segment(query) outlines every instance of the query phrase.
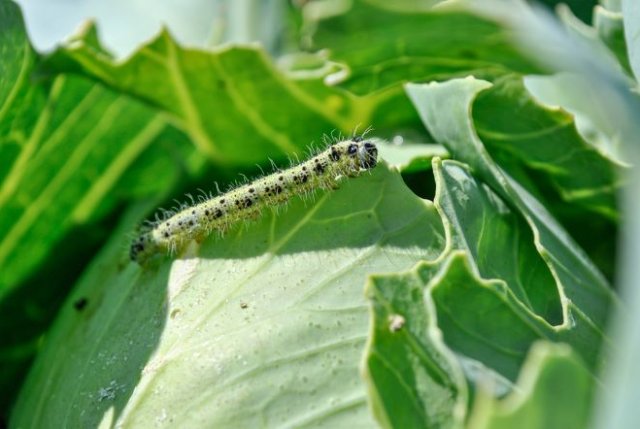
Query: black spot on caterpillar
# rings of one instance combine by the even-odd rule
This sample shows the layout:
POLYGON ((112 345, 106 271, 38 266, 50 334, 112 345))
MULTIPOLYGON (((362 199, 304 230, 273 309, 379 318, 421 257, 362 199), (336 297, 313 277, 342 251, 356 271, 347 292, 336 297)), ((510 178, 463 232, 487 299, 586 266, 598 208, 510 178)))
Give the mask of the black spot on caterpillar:
POLYGON ((378 150, 374 143, 359 136, 330 145, 327 149, 305 161, 284 171, 278 171, 231 190, 225 194, 214 197, 177 212, 165 212, 164 220, 159 220, 152 224, 133 241, 130 248, 130 258, 141 264, 154 255, 163 252, 176 252, 193 239, 199 241, 214 231, 222 233, 240 221, 257 218, 264 208, 283 204, 293 196, 306 194, 316 189, 336 189, 341 178, 358 176, 361 172, 375 168, 378 160, 378 150))

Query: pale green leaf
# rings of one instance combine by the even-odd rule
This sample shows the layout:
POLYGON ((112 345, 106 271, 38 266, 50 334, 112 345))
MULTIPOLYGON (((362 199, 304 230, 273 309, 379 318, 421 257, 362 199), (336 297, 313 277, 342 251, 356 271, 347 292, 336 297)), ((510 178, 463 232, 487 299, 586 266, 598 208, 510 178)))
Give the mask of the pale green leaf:
POLYGON ((339 191, 318 194, 315 202, 294 201, 282 214, 265 213, 259 223, 235 229, 224 240, 213 236, 200 247, 193 247, 177 261, 166 260, 145 270, 132 263, 118 267, 112 259, 106 272, 96 266, 84 277, 73 298, 86 297, 88 306, 78 313, 68 303, 27 381, 13 415, 13 426, 63 427, 68 426, 95 427, 101 422, 116 422, 124 427, 156 426, 201 426, 280 427, 285 426, 372 427, 366 393, 358 368, 367 333, 367 308, 363 288, 368 274, 410 269, 421 258, 434 259, 444 247, 442 225, 433 205, 410 194, 398 175, 381 164, 372 174, 348 181, 339 191))
POLYGON ((518 388, 502 400, 496 400, 485 390, 481 390, 468 426, 469 429, 509 429, 517 427, 523 429, 582 429, 587 427, 591 411, 591 403, 594 387, 594 380, 570 347, 563 345, 541 342, 535 344, 528 356, 518 380, 518 388))
POLYGON ((639 41, 640 29, 639 19, 640 15, 640 4, 633 0, 621 0, 621 9, 623 17, 624 27, 624 34, 628 52, 629 61, 637 81, 640 74, 640 45, 639 41))

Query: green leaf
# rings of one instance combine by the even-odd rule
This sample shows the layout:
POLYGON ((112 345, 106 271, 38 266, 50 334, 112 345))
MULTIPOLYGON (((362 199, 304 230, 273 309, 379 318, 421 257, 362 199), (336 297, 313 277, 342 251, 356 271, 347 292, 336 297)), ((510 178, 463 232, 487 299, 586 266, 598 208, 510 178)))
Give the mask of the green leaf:
MULTIPOLYGON (((0 262, 12 266, 12 270, 3 271, 0 277, 0 295, 5 294, 28 274, 35 264, 42 261, 55 243, 76 224, 85 224, 113 207, 122 197, 114 190, 119 187, 125 197, 127 188, 120 180, 142 155, 160 139, 168 127, 165 121, 154 112, 143 105, 107 90, 83 79, 59 77, 54 83, 31 135, 21 142, 21 151, 5 177, 0 198, 3 209, 0 215, 0 262)), ((172 176, 170 170, 165 179, 154 186, 161 189, 172 176)))
POLYGON ((477 271, 482 278, 491 279, 495 278, 505 281, 516 298, 528 309, 553 324, 561 322, 562 316, 558 293, 552 276, 545 263, 536 250, 531 232, 523 219, 486 185, 475 179, 464 165, 456 162, 446 162, 435 165, 437 189, 436 203, 451 226, 450 236, 451 248, 467 250, 477 271))
MULTIPOLYGON (((0 107, 0 146, 2 150, 2 158, 0 162, 0 176, 2 183, 0 190, 0 206, 4 207, 11 194, 18 188, 19 178, 13 178, 12 172, 26 164, 37 148, 26 133, 35 126, 38 111, 44 107, 46 95, 42 88, 30 85, 29 78, 35 59, 35 55, 28 42, 19 10, 13 3, 0 2, 0 24, 4 28, 0 35, 0 58, 3 64, 3 72, 0 78, 0 99, 2 103, 0 107), (26 107, 33 107, 32 111, 26 107)), ((2 275, 12 275, 4 269, 2 275)), ((4 258, 0 257, 0 261, 6 259, 6 254, 4 258)), ((0 287, 0 293, 6 288, 0 287)))
POLYGON ((594 380, 576 355, 565 345, 541 342, 535 344, 528 357, 518 381, 518 388, 505 398, 496 401, 487 391, 481 391, 468 427, 472 429, 507 429, 516 427, 524 429, 579 429, 587 427, 592 409, 591 404, 594 387, 594 380))
POLYGON ((211 51, 184 48, 176 44, 167 31, 163 31, 155 38, 123 62, 116 62, 103 55, 88 42, 92 28, 77 36, 73 44, 56 52, 49 61, 49 66, 55 70, 69 70, 79 72, 151 103, 169 114, 173 122, 187 134, 197 149, 216 163, 229 164, 262 162, 269 156, 280 160, 286 155, 302 151, 311 141, 336 129, 350 134, 359 123, 369 124, 365 107, 358 106, 358 112, 347 97, 335 91, 322 101, 280 73, 260 48, 245 46, 230 46, 211 51))
POLYGON ((461 367, 451 351, 443 344, 442 335, 436 322, 433 304, 424 294, 424 284, 419 274, 421 266, 406 274, 379 275, 372 278, 367 288, 367 294, 371 302, 371 331, 365 357, 366 372, 365 377, 369 387, 373 414, 381 425, 388 428, 399 427, 413 428, 426 427, 461 427, 466 412, 467 390, 461 367))
MULTIPOLYGON (((566 381, 580 399, 600 365, 603 328, 617 302, 594 263, 604 266, 611 256, 592 262, 574 242, 586 243, 590 257, 596 254, 598 240, 614 246, 614 238, 597 239, 596 219, 614 226, 620 216, 613 194, 618 189, 617 164, 579 135, 569 113, 537 103, 522 86, 522 74, 539 70, 525 55, 516 52, 509 25, 479 17, 451 4, 433 10, 383 1, 313 2, 308 8, 334 7, 332 18, 320 18, 314 48, 331 50, 329 63, 321 50, 287 66, 284 58, 276 63, 255 46, 236 46, 207 51, 179 47, 165 30, 123 62, 116 62, 101 45, 92 26, 43 62, 31 50, 15 5, 0 0, 0 57, 8 70, 0 79, 0 127, 0 187, 14 187, 0 206, 0 267, 0 280, 11 278, 9 286, 1 283, 0 388, 8 397, 19 383, 19 370, 38 348, 39 355, 12 415, 14 427, 207 426, 374 426, 372 415, 385 427, 461 427, 483 379, 492 380, 490 397, 519 391, 515 382, 532 345, 539 340, 568 343, 585 364, 580 377, 569 367, 566 381), (224 238, 210 237, 202 245, 194 243, 173 261, 161 258, 143 269, 127 261, 126 253, 132 228, 160 201, 235 174, 271 157, 278 163, 334 131, 349 133, 373 125, 377 136, 440 144, 391 146, 380 142, 380 157, 399 170, 415 192, 436 197, 434 203, 415 198, 386 164, 332 193, 319 193, 314 201, 294 201, 286 211, 263 213, 257 224, 235 228, 224 238), (71 293, 43 344, 40 335, 83 266, 106 237, 110 240, 71 293), (493 82, 471 79, 408 88, 417 113, 399 82, 447 79, 472 74, 493 82), (153 123, 156 133, 141 135, 153 123), (584 229, 589 237, 569 236, 584 229), (456 161, 439 161, 442 154, 456 161)), ((529 402, 514 413, 492 404, 490 422, 507 425, 517 418, 542 415, 539 395, 531 394, 529 402)), ((620 49, 620 19, 601 28, 600 36, 614 52, 620 49)), ((616 121, 603 133, 615 144, 616 121)))
MULTIPOLYGON (((319 194, 314 203, 294 201, 283 214, 265 213, 259 223, 232 231, 224 240, 212 236, 200 247, 192 247, 182 258, 145 269, 132 264, 118 267, 114 260, 98 261, 84 277, 71 299, 87 298, 87 307, 79 312, 68 302, 24 387, 13 414, 12 426, 63 427, 67 426, 96 427, 101 422, 129 425, 188 426, 372 426, 366 395, 357 367, 367 334, 367 308, 363 290, 367 274, 406 270, 423 258, 434 259, 444 248, 442 225, 433 205, 412 195, 397 175, 382 164, 370 175, 347 181, 339 191, 319 194)), ((123 246, 122 239, 115 236, 111 247, 123 246)))
POLYGON ((372 304, 371 312, 372 326, 365 358, 366 371, 365 376, 369 386, 373 414, 384 428, 461 427, 466 411, 467 393, 466 384, 457 360, 444 345, 436 322, 432 304, 424 301, 429 298, 423 297, 424 285, 416 269, 409 274, 380 276, 373 277, 367 288, 367 294, 372 304))
MULTIPOLYGON (((464 250, 468 258, 465 264, 461 256, 454 257, 448 268, 433 269, 423 272, 423 284, 431 282, 432 292, 438 313, 438 325, 445 335, 445 341, 455 350, 480 361, 514 381, 529 347, 534 340, 541 338, 553 339, 555 335, 551 326, 562 324, 562 308, 553 278, 542 258, 537 254, 530 231, 517 212, 513 212, 500 198, 485 185, 475 180, 464 167, 454 162, 446 162, 441 166, 436 166, 437 197, 435 202, 446 218, 450 248, 464 250), (437 274, 437 279, 430 279, 437 274)), ((592 348, 600 341, 596 335, 589 351, 592 360, 598 348, 592 348)), ((566 326, 570 330, 574 327, 566 326)))
MULTIPOLYGON (((314 37, 316 48, 329 48, 333 59, 343 62, 352 73, 341 72, 328 77, 333 81, 344 81, 343 86, 359 94, 375 91, 390 92, 401 82, 429 80, 440 81, 469 74, 496 82, 494 88, 481 94, 474 107, 476 127, 492 156, 516 179, 547 206, 563 225, 585 249, 609 279, 613 278, 615 248, 613 242, 593 239, 601 235, 616 235, 618 212, 615 193, 620 187, 618 172, 619 166, 605 148, 593 148, 577 133, 573 116, 559 109, 546 107, 532 98, 522 86, 522 73, 536 72, 535 67, 524 65, 531 61, 516 51, 517 45, 509 27, 496 17, 495 21, 484 19, 465 10, 463 5, 442 7, 431 10, 398 10, 356 1, 348 11, 318 21, 319 28, 314 37), (435 66, 453 62, 461 69, 445 72, 435 66), (587 221, 584 209, 597 213, 597 218, 587 221), (474 56, 474 60, 456 57, 462 50, 474 56), (520 66, 506 65, 502 53, 511 61, 520 61, 520 66), (462 21, 475 23, 463 26, 462 21), (595 233, 585 233, 588 228, 595 233)), ((588 39, 610 57, 604 46, 597 40, 596 31, 581 24, 580 29, 589 34, 588 39)), ((594 105, 592 93, 581 91, 587 97, 579 105, 594 105)), ((612 139, 616 138, 617 128, 612 124, 612 139)))
POLYGON ((37 59, 27 39, 18 6, 3 0, 0 4, 0 62, 5 66, 0 83, 1 105, 0 112, 0 253, 0 284, 0 310, 4 316, 0 325, 1 407, 15 394, 15 386, 38 347, 40 337, 54 316, 72 282, 109 232, 105 219, 115 214, 124 201, 133 197, 149 197, 158 202, 175 184, 183 171, 195 172, 199 167, 192 148, 180 133, 155 111, 142 103, 78 76, 60 76, 47 83, 35 79, 34 70, 37 59), (192 160, 176 163, 168 153, 192 160), (137 180, 152 176, 154 181, 143 186, 137 180))
POLYGON ((521 78, 511 75, 499 79, 488 89, 479 93, 472 106, 474 128, 491 156, 503 169, 513 176, 515 171, 523 168, 537 174, 525 184, 531 193, 542 193, 535 186, 535 180, 546 179, 562 200, 614 220, 618 218, 616 192, 620 187, 618 181, 618 165, 583 139, 577 132, 572 115, 558 108, 548 108, 534 100, 524 86, 521 78))
POLYGON ((603 7, 596 7, 594 10, 594 26, 600 39, 605 43, 616 57, 621 66, 630 74, 632 74, 631 66, 629 62, 629 58, 624 34, 623 17, 620 12, 610 11, 603 7))
MULTIPOLYGON (((478 93, 492 85, 487 82, 468 78, 444 83, 434 83, 427 85, 408 85, 407 90, 427 127, 434 137, 444 145, 453 156, 469 164, 478 176, 491 186, 492 190, 505 201, 528 226, 535 248, 549 271, 545 276, 552 275, 562 308, 562 324, 558 325, 559 330, 576 329, 579 333, 574 336, 578 353, 593 367, 597 366, 598 358, 594 352, 603 340, 603 332, 609 308, 617 302, 605 279, 570 237, 538 201, 494 162, 477 135, 472 121, 471 106, 478 93)), ((458 231, 475 231, 467 227, 467 222, 471 220, 465 208, 468 200, 469 182, 465 179, 466 184, 455 185, 461 190, 445 194, 455 198, 453 207, 459 212, 458 231)), ((558 313, 547 313, 546 297, 540 304, 529 306, 551 323, 557 322, 557 318, 549 316, 558 313)), ((522 292, 512 283, 509 289, 526 305, 522 292)), ((452 177, 451 184, 459 182, 460 170, 452 177)), ((537 281, 528 287, 539 288, 546 283, 537 281)), ((476 238, 467 241, 469 247, 478 245, 476 238)), ((538 272, 532 266, 532 272, 526 271, 523 276, 538 272)), ((475 233, 478 238, 481 230, 475 233)), ((478 253, 486 254, 486 250, 478 253)))
POLYGON ((546 262, 536 250, 530 228, 517 210, 512 208, 485 184, 474 178, 466 166, 454 161, 434 160, 436 180, 436 206, 444 222, 447 244, 445 252, 437 258, 421 264, 409 273, 376 276, 369 287, 369 296, 372 301, 372 333, 368 345, 366 363, 374 414, 384 427, 454 427, 461 424, 465 417, 466 388, 459 374, 462 368, 472 385, 490 380, 501 385, 493 394, 511 390, 519 374, 532 345, 539 340, 569 343, 582 356, 592 375, 598 369, 602 332, 594 328, 574 304, 563 305, 555 280, 546 262), (563 317, 568 310, 573 320, 566 322, 563 317))
MULTIPOLYGON (((558 108, 547 107, 534 100, 525 88, 521 79, 512 75, 497 79, 492 87, 479 93, 471 108, 475 129, 490 155, 504 170, 544 204, 586 251, 599 268, 611 279, 615 262, 615 243, 599 237, 616 235, 619 216, 617 195, 622 185, 622 176, 626 167, 612 157, 604 148, 585 141, 576 128, 574 116, 558 108)), ((563 79, 562 89, 556 88, 555 95, 576 84, 577 80, 574 75, 571 79, 563 79)))
POLYGON ((529 73, 539 70, 515 49, 509 34, 503 27, 471 13, 456 5, 441 7, 426 11, 416 4, 412 9, 394 10, 387 6, 371 5, 367 1, 355 0, 347 12, 318 21, 319 28, 313 36, 313 49, 327 48, 331 50, 331 58, 347 65, 347 71, 335 77, 335 81, 356 94, 365 94, 392 86, 400 82, 442 80, 470 75, 491 79, 510 72, 529 73))
POLYGON ((0 5, 0 24, 2 28, 0 35, 0 58, 2 62, 2 72, 0 76, 0 133, 2 152, 0 159, 0 176, 4 179, 13 162, 17 159, 20 152, 20 148, 25 138, 24 129, 33 126, 37 117, 38 110, 44 103, 44 92, 42 88, 32 84, 29 80, 29 75, 36 61, 35 54, 28 41, 19 9, 14 3, 2 1, 0 5), (28 100, 30 104, 23 103, 28 100))
POLYGON ((349 135, 373 124, 379 135, 395 133, 398 126, 418 130, 420 122, 402 90, 398 86, 382 93, 358 97, 339 89, 328 87, 323 79, 335 68, 328 65, 326 59, 315 58, 314 68, 299 70, 292 65, 288 71, 278 69, 259 47, 234 45, 208 51, 185 48, 176 44, 166 30, 123 62, 114 62, 95 41, 95 27, 89 26, 67 46, 58 50, 46 62, 48 71, 78 73, 151 103, 168 114, 172 123, 187 134, 197 149, 217 165, 253 165, 270 157, 277 160, 294 153, 301 153, 312 143, 319 144, 323 135, 335 135, 335 131, 349 135))
MULTIPOLYGON (((51 74, 48 82, 28 41, 17 5, 2 1, 1 61, 7 65, 0 82, 3 105, 0 109, 0 178, 0 265, 12 268, 0 271, 0 308, 5 316, 0 326, 1 386, 15 386, 38 347, 42 335, 82 269, 108 235, 121 207, 131 199, 149 199, 152 207, 171 196, 183 182, 203 181, 207 159, 217 161, 217 166, 251 166, 257 161, 264 162, 270 154, 279 159, 307 146, 335 128, 351 132, 358 123, 366 124, 376 115, 393 120, 398 116, 385 115, 385 111, 397 112, 393 98, 358 100, 340 91, 327 89, 318 76, 293 81, 278 71, 258 48, 239 47, 221 50, 218 54, 180 48, 164 33, 123 64, 117 64, 99 44, 94 26, 86 27, 83 34, 70 42, 68 50, 62 49, 47 63, 49 72, 55 64, 76 74, 51 74), (196 116, 204 118, 203 133, 196 116), (208 146, 213 135, 216 144, 208 146), (211 73, 212 65, 219 74, 211 73)), ((2 404, 9 401, 15 389, 4 388, 6 399, 0 398, 2 404)), ((206 178, 225 176, 225 171, 217 170, 206 178)), ((412 111, 404 99, 405 111, 412 111)), ((202 185, 210 190, 211 182, 202 185)))

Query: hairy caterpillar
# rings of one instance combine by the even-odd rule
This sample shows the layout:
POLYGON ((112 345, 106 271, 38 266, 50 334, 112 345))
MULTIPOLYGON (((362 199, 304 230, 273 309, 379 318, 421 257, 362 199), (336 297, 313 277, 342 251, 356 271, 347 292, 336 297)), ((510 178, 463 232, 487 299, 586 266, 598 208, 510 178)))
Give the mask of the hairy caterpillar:
POLYGON ((156 222, 133 241, 130 248, 130 259, 142 264, 150 257, 162 251, 175 252, 192 240, 200 241, 214 230, 223 233, 237 222, 257 217, 263 208, 283 204, 292 196, 305 194, 317 188, 326 189, 336 189, 342 177, 353 177, 376 166, 378 151, 374 143, 358 136, 351 139, 334 143, 322 152, 301 163, 286 170, 276 172, 243 185, 223 194, 186 208, 176 213, 168 213, 164 219, 156 222))

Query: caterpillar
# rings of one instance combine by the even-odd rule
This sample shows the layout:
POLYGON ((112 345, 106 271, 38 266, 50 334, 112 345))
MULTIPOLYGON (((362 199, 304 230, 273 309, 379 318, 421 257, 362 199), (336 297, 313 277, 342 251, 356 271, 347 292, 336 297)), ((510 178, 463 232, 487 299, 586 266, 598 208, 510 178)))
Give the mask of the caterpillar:
POLYGON ((201 241, 209 234, 216 231, 222 234, 236 223, 243 220, 255 219, 264 208, 277 206, 283 204, 293 196, 306 194, 318 188, 328 190, 337 188, 342 178, 356 176, 375 167, 378 161, 378 149, 372 141, 360 136, 355 136, 350 139, 331 144, 323 151, 305 161, 286 170, 277 170, 273 173, 240 186, 227 192, 176 212, 165 212, 164 219, 152 223, 133 240, 130 249, 130 259, 142 265, 151 257, 161 252, 175 253, 192 240, 201 241))

